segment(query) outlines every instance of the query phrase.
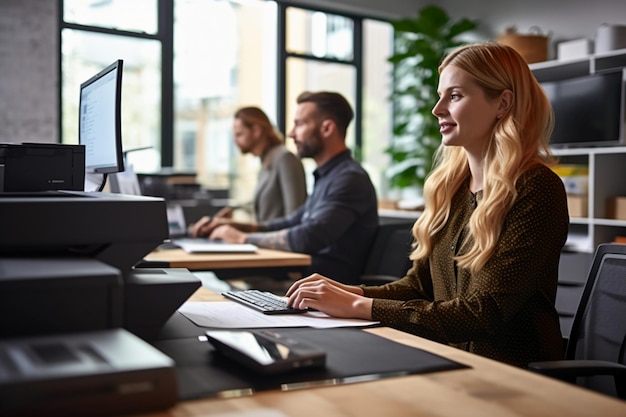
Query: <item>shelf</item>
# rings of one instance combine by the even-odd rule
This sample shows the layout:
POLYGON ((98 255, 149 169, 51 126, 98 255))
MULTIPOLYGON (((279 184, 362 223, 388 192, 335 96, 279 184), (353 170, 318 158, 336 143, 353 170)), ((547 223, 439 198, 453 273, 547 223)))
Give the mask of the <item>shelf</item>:
POLYGON ((570 224, 582 224, 587 225, 590 223, 590 219, 587 217, 570 217, 570 224))
POLYGON ((587 58, 582 59, 563 61, 548 61, 540 63, 530 64, 529 66, 534 74, 537 81, 542 82, 553 81, 570 78, 580 77, 591 73, 591 61, 587 58))
MULTIPOLYGON (((563 335, 568 338, 572 320, 572 315, 583 291, 590 265, 597 246, 602 243, 614 241, 617 236, 626 236, 626 220, 606 219, 607 198, 626 195, 626 146, 614 146, 612 147, 556 147, 551 150, 562 164, 584 165, 588 167, 588 182, 586 210, 587 217, 570 217, 568 238, 561 256, 559 267, 559 282, 557 290, 557 305, 563 335)), ((529 65, 539 83, 589 75, 603 71, 625 69, 626 65, 626 49, 622 49, 579 59, 549 61, 529 65)), ((626 136, 626 127, 621 133, 626 136)))
POLYGON ((566 60, 553 60, 530 64, 530 68, 539 82, 553 81, 583 76, 603 71, 620 69, 626 67, 626 49, 621 49, 595 55, 590 55, 586 57, 566 60))
POLYGON ((597 218, 592 221, 596 225, 614 227, 622 227, 626 228, 626 221, 622 220, 608 219, 601 218, 597 218))
POLYGON ((591 224, 600 226, 621 227, 626 227, 626 221, 624 220, 609 219, 600 217, 592 219, 585 217, 570 217, 570 224, 589 225, 591 224))
POLYGON ((619 50, 613 51, 597 55, 594 56, 595 68, 596 72, 600 71, 613 69, 622 68, 626 67, 626 49, 621 49, 619 50))
POLYGON ((615 154, 626 153, 626 146, 621 146, 585 147, 568 147, 570 148, 561 147, 553 148, 552 151, 554 155, 561 156, 581 156, 598 155, 615 154))
POLYGON ((599 243, 612 242, 616 236, 626 236, 626 220, 610 219, 606 217, 607 209, 607 199, 618 196, 626 196, 626 181, 623 180, 626 164, 626 146, 618 146, 614 147, 582 148, 553 149, 553 153, 559 157, 561 163, 565 164, 572 163, 588 165, 589 169, 587 217, 570 217, 570 234, 580 243, 575 247, 582 252, 593 252, 599 243))

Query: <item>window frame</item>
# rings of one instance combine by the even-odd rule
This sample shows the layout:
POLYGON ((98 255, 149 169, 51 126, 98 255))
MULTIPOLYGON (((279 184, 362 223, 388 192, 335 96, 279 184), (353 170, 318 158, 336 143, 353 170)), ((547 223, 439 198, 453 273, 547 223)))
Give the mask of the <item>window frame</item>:
POLYGON ((303 5, 295 2, 277 0, 278 12, 278 61, 277 66, 278 70, 277 97, 277 124, 286 133, 289 127, 286 118, 287 63, 289 58, 297 58, 306 61, 312 61, 350 65, 355 68, 355 96, 354 111, 355 115, 353 125, 355 136, 355 155, 360 157, 363 144, 362 133, 362 115, 363 107, 362 103, 363 77, 363 34, 362 29, 363 17, 323 8, 303 5), (354 23, 352 44, 353 50, 353 56, 351 60, 347 60, 332 58, 319 57, 309 54, 287 52, 287 9, 291 7, 314 12, 319 12, 336 15, 351 19, 354 23))
MULTIPOLYGON (((315 6, 294 1, 276 0, 263 0, 276 2, 278 16, 277 37, 278 46, 277 61, 277 96, 276 125, 286 133, 289 127, 286 119, 286 108, 287 62, 289 58, 297 58, 306 61, 315 61, 354 66, 355 71, 355 117, 353 125, 355 140, 355 158, 360 159, 363 143, 362 124, 363 102, 363 20, 368 19, 384 22, 388 21, 382 18, 346 12, 329 8, 315 6), (286 41, 287 23, 287 10, 291 7, 313 12, 320 12, 344 17, 352 20, 354 24, 352 44, 354 56, 349 60, 319 57, 308 54, 292 53, 287 51, 286 41)), ((58 15, 59 27, 58 38, 59 52, 58 70, 60 80, 58 93, 59 107, 59 131, 61 136, 63 131, 62 102, 63 81, 62 62, 62 31, 67 29, 134 38, 155 40, 161 42, 161 167, 172 167, 174 163, 174 49, 174 0, 157 0, 157 32, 153 34, 64 22, 64 0, 58 0, 58 15)))

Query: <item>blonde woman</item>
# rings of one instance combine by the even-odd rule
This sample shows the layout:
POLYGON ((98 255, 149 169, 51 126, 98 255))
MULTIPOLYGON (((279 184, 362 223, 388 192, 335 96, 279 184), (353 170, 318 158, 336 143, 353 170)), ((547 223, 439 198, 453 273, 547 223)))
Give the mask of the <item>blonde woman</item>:
POLYGON ((314 308, 334 316, 379 320, 383 324, 517 366, 524 366, 530 361, 562 359, 562 341, 555 302, 560 252, 567 236, 569 220, 563 183, 549 167, 553 161, 547 144, 554 122, 550 103, 522 57, 510 47, 491 42, 463 46, 449 54, 440 65, 439 100, 432 112, 439 121, 442 140, 435 167, 424 186, 425 210, 412 228, 416 244, 411 255, 413 266, 401 280, 378 287, 346 286, 316 273, 297 282, 286 292, 295 308, 314 308))

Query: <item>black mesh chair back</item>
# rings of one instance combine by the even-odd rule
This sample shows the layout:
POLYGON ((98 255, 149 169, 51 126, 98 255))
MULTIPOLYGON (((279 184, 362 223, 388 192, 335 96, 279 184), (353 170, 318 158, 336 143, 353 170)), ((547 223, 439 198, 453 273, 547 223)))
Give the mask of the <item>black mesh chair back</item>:
POLYGON ((403 277, 412 264, 409 258, 411 249, 412 237, 411 231, 413 223, 411 220, 381 220, 378 229, 376 236, 370 250, 368 259, 365 266, 361 279, 362 283, 369 285, 380 285, 397 279, 403 277))
MULTIPOLYGON (((570 337, 566 352, 566 360, 598 360, 626 364, 626 245, 620 244, 602 244, 597 249, 583 294, 574 320, 570 337)), ((625 377, 599 376, 587 376, 578 379, 577 384, 614 396, 624 397, 626 393, 626 384, 625 377)))

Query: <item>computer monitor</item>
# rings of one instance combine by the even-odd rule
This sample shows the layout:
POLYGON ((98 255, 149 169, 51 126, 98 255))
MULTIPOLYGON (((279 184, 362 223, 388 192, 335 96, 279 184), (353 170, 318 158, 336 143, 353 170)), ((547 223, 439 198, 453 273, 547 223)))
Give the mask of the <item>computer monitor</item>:
POLYGON ((104 174, 103 185, 107 174, 124 171, 124 164, 121 131, 121 95, 123 64, 123 60, 117 60, 95 75, 80 85, 79 126, 79 143, 85 145, 85 167, 87 174, 104 174))
POLYGON ((624 128, 626 109, 626 79, 621 69, 617 71, 599 72, 591 75, 541 83, 543 88, 551 102, 555 116, 555 123, 554 130, 550 139, 550 145, 554 147, 608 146, 623 145, 626 140, 626 134, 624 128))

